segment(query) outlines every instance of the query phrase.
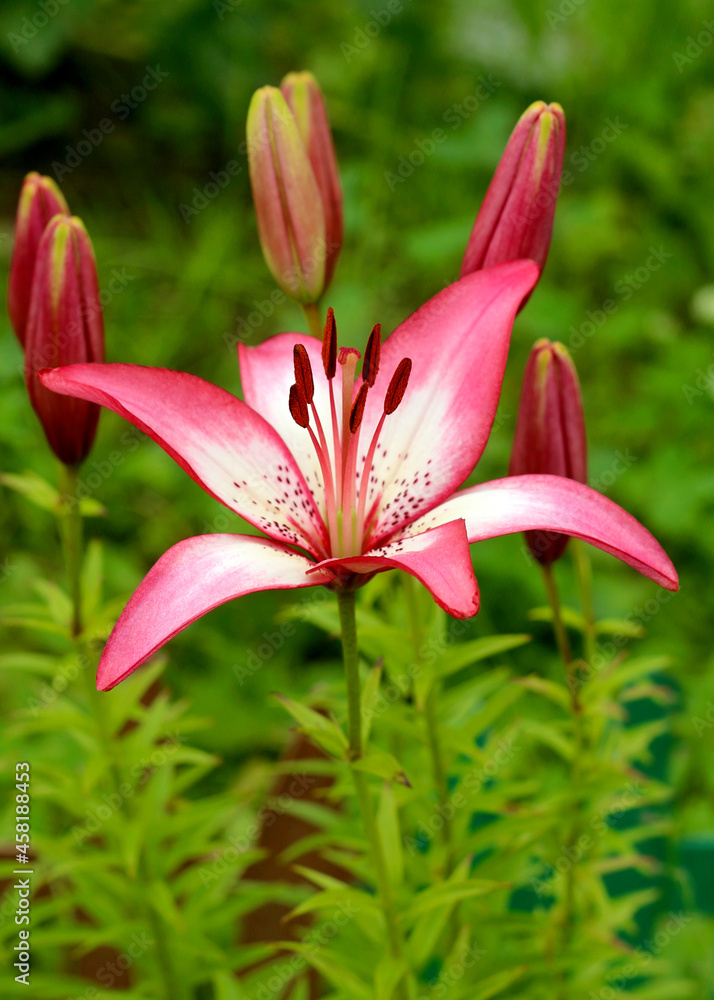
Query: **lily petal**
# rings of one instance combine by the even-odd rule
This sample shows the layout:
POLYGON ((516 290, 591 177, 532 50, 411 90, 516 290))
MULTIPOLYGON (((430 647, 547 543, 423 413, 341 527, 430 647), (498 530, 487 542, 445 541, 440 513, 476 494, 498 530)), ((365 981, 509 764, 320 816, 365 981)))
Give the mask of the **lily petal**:
POLYGON ((431 593, 437 603, 453 617, 466 618, 475 616, 479 609, 479 592, 472 565, 468 540, 463 519, 456 519, 451 522, 353 557, 329 559, 317 564, 314 571, 328 569, 334 572, 344 571, 360 574, 371 574, 390 569, 401 569, 416 577, 431 593))
POLYGON ((232 599, 261 590, 302 588, 330 581, 331 575, 325 572, 305 575, 313 565, 307 558, 280 544, 254 537, 228 534, 213 534, 190 538, 175 545, 160 558, 137 589, 122 613, 105 647, 98 669, 97 689, 107 690, 115 686, 181 630, 212 609, 232 599))
POLYGON ((226 391, 202 379, 183 372, 125 364, 79 364, 40 372, 42 385, 58 393, 96 402, 126 418, 160 445, 205 491, 276 540, 299 545, 318 555, 325 535, 325 528, 298 465, 279 435, 260 415, 226 391))
POLYGON ((425 516, 409 526, 406 534, 420 532, 460 517, 465 519, 469 542, 475 542, 502 535, 536 529, 563 533, 580 538, 620 559, 668 590, 678 590, 678 576, 671 561, 654 537, 631 515, 592 488, 564 477, 549 475, 522 475, 489 482, 459 492, 425 516))
POLYGON ((410 357, 413 363, 410 381, 399 409, 385 421, 375 459, 366 510, 375 518, 370 536, 376 544, 444 500, 467 478, 482 455, 495 416, 506 362, 512 325, 520 303, 537 282, 539 271, 533 261, 516 261, 477 271, 444 289, 398 327, 383 344, 379 376, 370 391, 361 430, 361 458, 365 453, 381 415, 386 388, 401 358, 410 357))
MULTIPOLYGON (((324 376, 320 342, 315 337, 298 333, 284 333, 272 337, 256 347, 239 344, 238 353, 243 394, 246 403, 276 429, 294 456, 318 504, 324 502, 324 488, 320 466, 308 433, 293 420, 288 407, 289 389, 295 380, 293 356, 293 349, 296 344, 304 345, 314 372, 315 405, 324 427, 331 459, 334 463, 328 382, 324 376)), ((341 365, 338 369, 334 381, 334 391, 338 406, 341 398, 341 365)))

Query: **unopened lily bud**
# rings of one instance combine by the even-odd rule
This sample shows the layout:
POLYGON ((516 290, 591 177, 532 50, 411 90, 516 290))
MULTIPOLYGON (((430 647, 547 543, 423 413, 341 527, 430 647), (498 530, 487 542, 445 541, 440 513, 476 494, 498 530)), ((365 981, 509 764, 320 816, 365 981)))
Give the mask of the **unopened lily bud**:
POLYGON ((10 267, 8 291, 8 310, 11 322, 20 343, 24 346, 35 262, 38 247, 47 223, 57 214, 69 215, 69 209, 61 192, 53 180, 32 171, 26 176, 21 189, 16 218, 14 242, 10 267))
MULTIPOLYGON (((578 376, 570 355, 562 344, 544 339, 536 341, 526 365, 509 470, 509 475, 546 474, 562 476, 583 483, 587 483, 587 455, 584 416, 578 376)), ((543 565, 549 564, 563 555, 569 536, 545 531, 527 531, 526 540, 531 553, 543 565)))
POLYGON ((478 214, 466 249, 461 272, 462 277, 479 269, 507 261, 526 258, 534 260, 542 270, 549 252, 557 196, 561 178, 565 146, 565 116, 560 104, 537 101, 526 110, 517 123, 499 163, 478 214))
POLYGON ((315 177, 322 202, 325 220, 325 289, 329 285, 342 244, 343 234, 343 200, 336 155, 323 96, 315 78, 308 72, 295 72, 287 75, 281 83, 281 91, 294 115, 301 138, 306 149, 315 177))
POLYGON ((308 74, 292 74, 283 81, 285 92, 273 87, 263 87, 254 94, 248 111, 247 138, 250 174, 261 245, 266 261, 278 284, 288 295, 304 304, 313 303, 321 297, 332 274, 342 238, 341 196, 329 129, 321 96, 314 81, 308 74))
POLYGON ((94 439, 99 414, 98 405, 75 398, 56 394, 42 385, 37 377, 40 370, 84 362, 100 362, 104 360, 104 332, 95 259, 90 239, 81 220, 75 217, 55 216, 47 226, 38 247, 25 344, 25 376, 31 402, 40 419, 49 443, 58 458, 68 466, 78 465, 87 455, 94 439))

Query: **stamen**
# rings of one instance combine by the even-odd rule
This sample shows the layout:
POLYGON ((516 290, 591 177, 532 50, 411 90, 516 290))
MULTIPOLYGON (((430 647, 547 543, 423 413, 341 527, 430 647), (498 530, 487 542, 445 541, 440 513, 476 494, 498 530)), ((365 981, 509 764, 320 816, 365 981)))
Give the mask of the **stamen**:
POLYGON ((397 367, 391 380, 385 396, 384 407, 384 413, 388 415, 392 414, 399 406, 405 393, 408 383, 412 367, 412 360, 404 357, 397 367))
POLYGON ((296 344, 293 351, 294 357, 294 364, 295 380, 301 391, 307 404, 312 403, 314 392, 314 380, 310 360, 307 352, 304 346, 300 344, 296 344))
POLYGON ((384 403, 384 411, 376 427, 366 455, 360 482, 358 500, 356 535, 364 547, 364 534, 367 496, 369 491, 370 479, 374 457, 381 432, 387 416, 393 413, 401 403, 407 387, 412 367, 412 359, 404 358, 398 365, 388 387, 384 403))
POLYGON ((297 384, 293 384, 290 389, 289 394, 289 407, 291 415, 298 426, 305 428, 309 428, 309 414, 306 400, 303 391, 297 384))
POLYGON ((349 424, 351 433, 355 435, 361 424, 364 412, 369 384, 364 381, 358 392, 352 407, 350 415, 349 424))
POLYGON ((343 348, 339 348, 338 361, 342 368, 342 431, 341 435, 342 449, 342 493, 345 489, 344 479, 348 447, 350 439, 350 428, 349 424, 354 394, 354 386, 357 362, 361 359, 360 352, 353 348, 343 348))
POLYGON ((371 333, 365 350, 362 374, 362 378, 370 387, 374 385, 379 370, 381 350, 381 324, 377 323, 373 328, 371 333))
POLYGON ((324 329, 322 351, 322 360, 326 376, 329 380, 333 379, 336 373, 337 347, 337 339, 336 326, 333 308, 329 307, 327 312, 327 316, 324 329))

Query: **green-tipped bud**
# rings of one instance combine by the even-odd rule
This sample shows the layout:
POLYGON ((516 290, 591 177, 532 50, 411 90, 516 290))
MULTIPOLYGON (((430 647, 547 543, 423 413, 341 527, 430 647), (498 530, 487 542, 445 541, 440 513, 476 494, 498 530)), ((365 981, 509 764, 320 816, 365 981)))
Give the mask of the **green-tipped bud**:
POLYGON ((99 413, 97 404, 55 393, 43 386, 38 377, 40 370, 85 362, 100 362, 104 360, 104 331, 95 259, 89 236, 79 218, 57 215, 48 223, 39 245, 34 274, 25 348, 25 376, 31 402, 40 419, 49 443, 58 458, 69 467, 79 464, 88 454, 94 439, 99 413))
POLYGON ((8 286, 8 310, 11 322, 20 343, 24 346, 36 256, 41 237, 50 219, 57 214, 69 215, 69 209, 61 192, 53 180, 36 172, 32 172, 26 176, 21 189, 16 216, 15 232, 8 286))
POLYGON ((341 195, 333 149, 322 98, 315 82, 309 74, 290 74, 283 82, 283 90, 265 86, 254 94, 248 113, 247 138, 250 174, 261 245, 267 264, 281 288, 289 295, 304 304, 315 302, 321 297, 333 272, 342 239, 341 195))
MULTIPOLYGON (((536 341, 526 365, 509 470, 509 475, 544 474, 563 476, 583 483, 587 483, 587 455, 584 416, 578 376, 570 355, 562 344, 544 339, 536 341)), ((543 531, 527 531, 526 538, 531 554, 542 564, 550 564, 562 555, 569 537, 559 533, 543 531)))

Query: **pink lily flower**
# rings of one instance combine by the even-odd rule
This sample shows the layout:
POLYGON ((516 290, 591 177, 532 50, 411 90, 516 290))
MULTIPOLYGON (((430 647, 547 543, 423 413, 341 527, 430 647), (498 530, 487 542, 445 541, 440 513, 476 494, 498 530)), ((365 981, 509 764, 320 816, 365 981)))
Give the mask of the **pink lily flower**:
POLYGON ((471 473, 486 445, 498 402, 513 321, 520 304, 538 279, 538 267, 531 261, 515 261, 473 273, 445 289, 410 317, 381 345, 379 326, 370 335, 360 378, 356 373, 359 351, 337 348, 334 318, 329 313, 323 344, 306 334, 284 333, 254 347, 238 347, 245 402, 191 374, 124 364, 80 364, 41 373, 45 387, 100 404, 120 413, 160 444, 205 490, 268 536, 212 534, 181 541, 161 557, 129 601, 105 647, 98 671, 98 689, 111 689, 183 628, 216 606, 253 591, 321 586, 354 588, 385 569, 401 569, 417 577, 450 614, 463 619, 478 613, 479 595, 468 544, 498 535, 538 528, 575 535, 615 555, 670 590, 678 587, 675 568, 651 534, 616 504, 581 483, 553 475, 516 476, 454 492, 471 473))

